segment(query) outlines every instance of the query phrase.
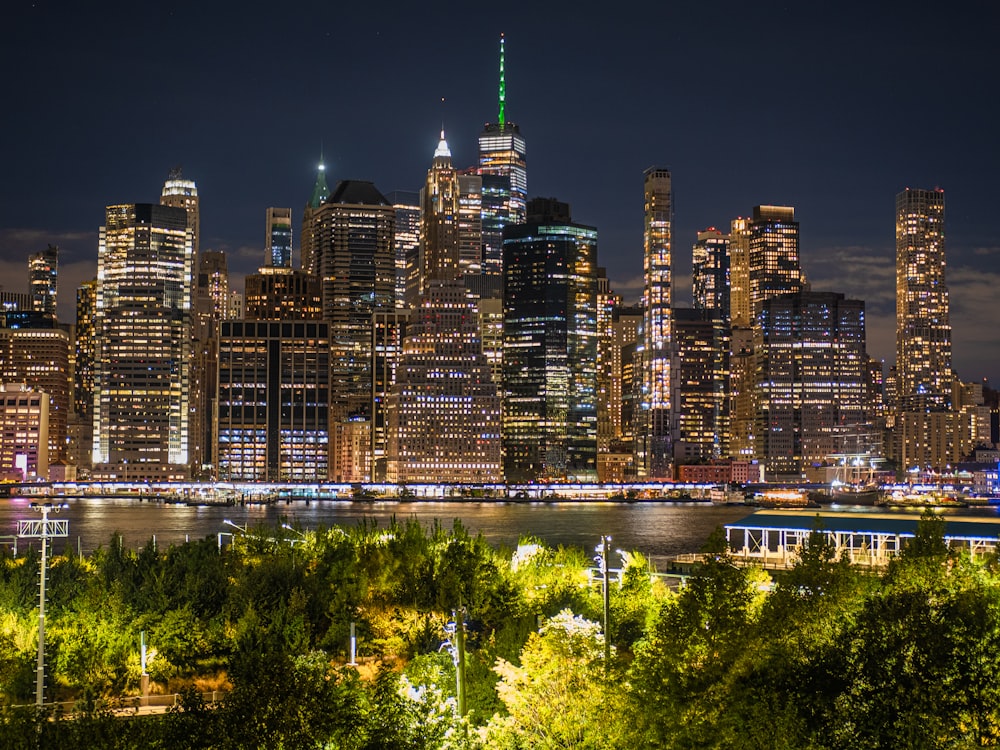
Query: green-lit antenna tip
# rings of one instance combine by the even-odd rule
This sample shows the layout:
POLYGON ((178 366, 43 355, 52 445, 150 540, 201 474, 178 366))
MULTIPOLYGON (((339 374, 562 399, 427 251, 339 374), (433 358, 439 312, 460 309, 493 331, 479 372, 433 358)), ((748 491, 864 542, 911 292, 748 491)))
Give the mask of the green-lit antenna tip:
POLYGON ((498 121, 501 131, 505 125, 505 58, 504 60, 505 53, 504 48, 505 42, 503 33, 501 33, 500 42, 500 65, 499 88, 499 106, 498 121))

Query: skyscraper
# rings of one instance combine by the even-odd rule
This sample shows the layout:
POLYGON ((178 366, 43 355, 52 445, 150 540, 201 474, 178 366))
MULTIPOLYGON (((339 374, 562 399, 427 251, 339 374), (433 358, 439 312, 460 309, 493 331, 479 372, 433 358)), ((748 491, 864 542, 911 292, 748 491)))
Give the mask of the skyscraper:
POLYGON ((373 343, 374 315, 395 311, 396 272, 393 241, 396 209, 371 182, 348 180, 340 182, 324 203, 309 211, 311 224, 303 233, 310 232, 313 244, 309 271, 319 276, 322 284, 323 318, 330 323, 331 359, 331 414, 335 426, 333 440, 334 464, 333 477, 340 481, 364 481, 371 477, 371 456, 349 459, 351 466, 360 468, 364 476, 357 476, 351 467, 350 474, 343 468, 341 445, 370 445, 373 413, 373 375, 379 368, 373 343))
POLYGON ((672 192, 670 172, 666 168, 650 167, 644 173, 644 285, 643 354, 644 376, 643 392, 644 430, 638 445, 637 467, 646 477, 657 479, 671 478, 671 377, 670 370, 672 351, 671 311, 672 299, 672 192))
POLYGON ((395 210, 394 253, 396 272, 396 283, 395 288, 396 306, 401 308, 405 306, 408 298, 415 300, 419 297, 419 272, 422 265, 420 254, 420 222, 421 210, 419 193, 411 191, 394 191, 387 194, 387 198, 395 210))
POLYGON ((190 213, 182 208, 147 204, 109 205, 99 239, 96 337, 93 458, 95 475, 107 478, 152 479, 182 479, 188 476, 189 444, 189 382, 194 231, 189 223, 190 213))
POLYGON ((265 253, 266 258, 265 263, 273 267, 286 268, 292 268, 292 225, 290 208, 281 208, 269 207, 266 212, 265 253))
POLYGON ((206 250, 198 254, 193 299, 191 364, 189 374, 189 453, 193 476, 199 478, 212 475, 211 467, 215 464, 213 411, 216 400, 218 325, 226 317, 226 300, 229 289, 227 257, 223 251, 206 250))
POLYGON ((192 232, 192 244, 194 256, 197 257, 200 251, 200 206, 198 192, 195 182, 183 178, 181 167, 171 169, 161 191, 161 205, 182 208, 187 212, 187 226, 192 232))
POLYGON ((720 311, 724 320, 728 322, 730 318, 730 259, 729 250, 730 236, 712 227, 698 233, 696 242, 693 247, 692 264, 693 308, 698 309, 720 311))
POLYGON ((794 207, 760 205, 753 208, 753 217, 747 226, 749 280, 750 325, 757 327, 765 300, 781 295, 798 292, 802 289, 802 275, 799 252, 799 224, 794 219, 794 207))
POLYGON ((526 143, 517 125, 506 120, 505 40, 501 34, 500 49, 499 104, 497 123, 487 123, 479 137, 479 173, 482 177, 482 195, 483 273, 497 278, 502 272, 502 234, 504 227, 525 222, 527 198, 526 143))
POLYGON ((319 272, 315 255, 316 232, 316 224, 313 218, 315 213, 329 197, 330 192, 326 179, 325 165, 321 154, 320 161, 318 165, 316 178, 313 189, 304 209, 300 244, 301 250, 301 267, 307 272, 318 276, 319 272))
POLYGON ((597 267, 597 229, 572 222, 568 205, 552 199, 533 199, 528 206, 528 222, 504 228, 504 343, 503 366, 504 411, 503 421, 504 473, 508 481, 596 481, 597 472, 597 267))
POLYGON ((459 194, 458 175, 452 164, 451 152, 442 129, 440 140, 434 154, 431 168, 427 172, 425 184, 421 191, 421 243, 422 247, 421 292, 431 280, 453 280, 459 276, 459 194))
POLYGON ((730 327, 722 309, 705 308, 701 309, 674 308, 673 335, 674 358, 672 365, 674 415, 672 441, 673 457, 679 461, 697 461, 721 458, 728 455, 729 429, 729 409, 728 388, 730 380, 730 327))
POLYGON ((75 344, 76 366, 75 370, 74 411, 89 418, 92 413, 93 401, 95 353, 96 346, 95 329, 95 322, 97 295, 97 279, 83 283, 77 290, 75 344))
POLYGON ((56 316, 58 266, 58 247, 50 244, 46 249, 29 256, 29 286, 33 310, 56 316))
POLYGON ((896 196, 896 318, 897 352, 896 361, 898 404, 902 411, 931 410, 946 410, 951 406, 952 368, 951 328, 949 317, 949 295, 945 277, 945 207, 944 190, 907 189, 896 196))

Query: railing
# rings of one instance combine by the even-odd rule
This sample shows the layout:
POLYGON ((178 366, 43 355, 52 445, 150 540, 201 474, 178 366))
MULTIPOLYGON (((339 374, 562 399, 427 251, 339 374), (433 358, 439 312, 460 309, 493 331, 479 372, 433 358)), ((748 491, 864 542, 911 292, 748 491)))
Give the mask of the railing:
MULTIPOLYGON (((97 699, 89 706, 82 700, 44 703, 42 707, 62 715, 72 715, 86 709, 111 712, 116 714, 137 713, 160 713, 174 707, 180 706, 185 695, 180 692, 170 694, 154 694, 146 696, 127 696, 115 699, 97 699), (143 709, 154 709, 149 711, 143 711, 143 709)), ((216 691, 196 693, 207 706, 220 702, 229 692, 216 690, 216 691)), ((35 704, 12 706, 17 709, 36 708, 35 704)))

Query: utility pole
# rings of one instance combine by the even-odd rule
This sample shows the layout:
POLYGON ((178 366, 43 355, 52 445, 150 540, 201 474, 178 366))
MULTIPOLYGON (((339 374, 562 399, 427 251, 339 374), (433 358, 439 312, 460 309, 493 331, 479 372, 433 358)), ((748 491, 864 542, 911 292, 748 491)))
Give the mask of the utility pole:
POLYGON ((68 537, 68 520, 49 519, 48 514, 69 507, 65 504, 54 505, 50 503, 41 504, 31 503, 31 510, 41 513, 42 519, 18 520, 17 532, 19 537, 28 538, 40 538, 41 544, 38 637, 38 644, 36 674, 36 704, 40 709, 44 703, 44 690, 45 670, 44 663, 45 617, 47 557, 47 542, 50 537, 68 537))
POLYGON ((609 565, 611 536, 604 535, 596 549, 598 555, 594 558, 598 565, 603 578, 603 619, 604 641, 604 659, 606 676, 610 671, 610 656, 611 642, 609 629, 610 617, 610 572, 609 565))

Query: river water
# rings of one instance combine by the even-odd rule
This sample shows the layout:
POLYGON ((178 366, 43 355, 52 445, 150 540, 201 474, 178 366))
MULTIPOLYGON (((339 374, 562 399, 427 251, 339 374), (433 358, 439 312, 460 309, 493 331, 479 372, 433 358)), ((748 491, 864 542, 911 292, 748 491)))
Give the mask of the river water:
MULTIPOLYGON (((197 507, 121 498, 88 497, 65 500, 70 507, 51 517, 69 520, 69 538, 54 540, 54 550, 61 553, 67 544, 86 553, 108 543, 113 533, 120 532, 127 547, 144 546, 154 535, 160 547, 235 531, 224 519, 243 527, 278 527, 282 522, 306 530, 337 524, 351 526, 370 518, 383 527, 394 517, 401 522, 413 517, 426 526, 438 521, 449 529, 457 517, 472 534, 481 533, 493 544, 513 548, 523 536, 535 536, 550 545, 579 546, 593 550, 602 535, 611 535, 613 547, 642 552, 656 563, 671 555, 698 551, 715 528, 748 515, 752 509, 744 506, 661 502, 621 503, 594 502, 536 503, 460 502, 406 502, 296 501, 286 504, 223 507, 217 506, 197 507)), ((19 519, 40 518, 24 498, 0 499, 0 540, 10 546, 19 519)), ((17 544, 22 548, 29 540, 20 539, 17 544)))

